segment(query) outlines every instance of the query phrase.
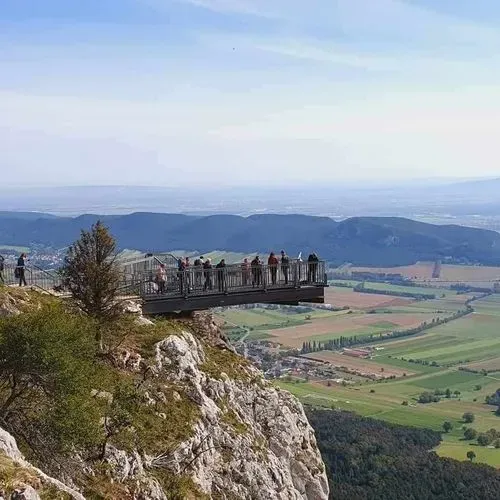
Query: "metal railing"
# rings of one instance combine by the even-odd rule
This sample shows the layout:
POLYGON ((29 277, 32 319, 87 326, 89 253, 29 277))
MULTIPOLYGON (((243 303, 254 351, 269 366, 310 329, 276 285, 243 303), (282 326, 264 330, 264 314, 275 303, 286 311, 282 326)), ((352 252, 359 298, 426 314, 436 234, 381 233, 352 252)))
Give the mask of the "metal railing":
POLYGON ((292 261, 287 265, 272 266, 263 264, 258 266, 230 265, 219 268, 214 267, 210 268, 198 267, 193 266, 184 271, 165 268, 164 280, 157 277, 157 270, 144 273, 140 276, 135 276, 129 287, 129 292, 137 294, 147 299, 157 296, 171 296, 184 297, 234 293, 273 289, 298 288, 306 286, 327 286, 325 261, 311 262, 292 261))
MULTIPOLYGON (((311 262, 304 262, 293 260, 287 265, 272 266, 264 264, 254 266, 239 264, 208 268, 193 265, 184 271, 165 265, 164 281, 156 279, 159 266, 166 263, 158 256, 152 256, 147 258, 129 262, 120 267, 120 283, 119 292, 123 295, 137 295, 149 300, 158 296, 181 297, 212 295, 275 289, 299 288, 307 286, 327 286, 327 267, 325 261, 311 262)), ((2 273, 3 283, 7 285, 25 285, 35 287, 50 293, 65 294, 63 281, 59 273, 53 270, 45 270, 35 265, 28 264, 24 268, 24 281, 21 276, 16 276, 16 264, 6 263, 2 273)))
POLYGON ((18 285, 35 287, 51 293, 62 292, 63 290, 63 282, 57 271, 49 270, 45 270, 33 264, 25 265, 24 268, 20 268, 15 264, 6 263, 1 274, 2 278, 0 282, 6 285, 18 285))

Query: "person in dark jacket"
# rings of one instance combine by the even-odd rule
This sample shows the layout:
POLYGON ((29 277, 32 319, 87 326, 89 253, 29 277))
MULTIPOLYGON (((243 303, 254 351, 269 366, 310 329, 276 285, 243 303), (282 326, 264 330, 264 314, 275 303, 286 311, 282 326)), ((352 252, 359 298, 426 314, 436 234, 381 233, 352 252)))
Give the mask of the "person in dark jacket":
POLYGON ((281 250, 281 269, 283 274, 285 285, 288 285, 289 275, 290 262, 289 258, 284 250, 281 250))
POLYGON ((257 256, 252 260, 251 264, 252 276, 252 286, 260 286, 262 282, 262 263, 260 260, 259 256, 257 256))
POLYGON ((311 283, 315 283, 317 279, 317 272, 319 259, 316 254, 317 253, 311 253, 308 258, 308 282, 311 283))
POLYGON ((185 278, 187 266, 186 268, 186 262, 184 258, 182 258, 178 260, 178 271, 177 275, 178 275, 179 288, 180 294, 183 294, 186 287, 186 276, 185 278))
POLYGON ((18 259, 16 268, 16 272, 17 276, 19 279, 19 286, 27 286, 25 275, 27 256, 25 253, 22 253, 18 259))
POLYGON ((213 289, 212 272, 212 266, 210 258, 207 258, 205 262, 203 263, 204 277, 205 278, 204 285, 204 291, 213 289))
POLYGON ((217 272, 217 276, 218 288, 219 292, 224 292, 225 290, 225 269, 226 265, 225 263, 225 259, 222 259, 216 266, 217 272))

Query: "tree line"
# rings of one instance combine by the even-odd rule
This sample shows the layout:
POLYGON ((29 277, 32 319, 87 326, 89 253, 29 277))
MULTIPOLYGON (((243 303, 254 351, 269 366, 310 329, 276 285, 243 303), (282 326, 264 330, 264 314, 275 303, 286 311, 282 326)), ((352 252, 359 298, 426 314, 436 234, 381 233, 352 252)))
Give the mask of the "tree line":
POLYGON ((437 298, 435 294, 427 293, 423 293, 409 292, 393 290, 383 290, 375 288, 370 288, 366 287, 364 282, 357 284, 353 289, 354 291, 362 293, 375 294, 391 296, 395 296, 409 298, 413 298, 419 300, 428 300, 437 298))
POLYGON ((431 322, 424 322, 416 327, 403 330, 396 330, 391 332, 381 333, 375 333, 359 337, 357 335, 349 336, 343 336, 325 341, 304 341, 300 353, 305 354, 326 350, 336 350, 347 347, 397 338, 415 335, 427 330, 460 318, 466 316, 474 311, 470 305, 466 305, 466 309, 460 310, 445 318, 433 318, 431 322))

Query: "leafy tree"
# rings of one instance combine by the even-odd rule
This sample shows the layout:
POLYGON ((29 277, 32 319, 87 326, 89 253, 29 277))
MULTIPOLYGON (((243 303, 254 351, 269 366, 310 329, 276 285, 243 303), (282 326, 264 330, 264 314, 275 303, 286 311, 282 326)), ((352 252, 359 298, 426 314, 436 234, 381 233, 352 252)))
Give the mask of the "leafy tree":
POLYGON ((485 433, 481 433, 477 438, 477 441, 480 446, 487 446, 489 445, 491 441, 490 436, 487 436, 489 435, 485 433))
POLYGON ((63 452, 75 446, 89 446, 99 440, 99 408, 91 394, 96 377, 94 331, 94 322, 84 316, 68 314, 61 305, 48 304, 35 311, 13 317, 3 318, 0 323, 0 418, 7 429, 27 444, 37 455, 50 456, 50 451, 63 452))
POLYGON ((453 428, 453 426, 451 422, 447 421, 446 420, 443 424, 443 428, 446 433, 450 432, 453 428))
POLYGON ((448 387, 445 392, 446 398, 450 398, 451 396, 451 391, 448 387))
POLYGON ((477 438, 477 432, 475 429, 471 428, 467 428, 464 432, 464 438, 467 440, 473 440, 477 438))
MULTIPOLYGON (((115 260, 115 251, 116 247, 114 238, 110 235, 107 228, 99 221, 88 231, 82 230, 80 239, 69 247, 61 273, 65 284, 79 308, 98 321, 102 325, 114 320, 120 315, 120 308, 117 300, 119 285, 119 272, 115 260)), ((101 341, 101 329, 97 329, 96 340, 101 341)))
POLYGON ((471 450, 467 452, 467 458, 472 462, 476 457, 476 456, 475 452, 471 450))
POLYGON ((475 418, 474 414, 471 412, 467 412, 463 414, 463 421, 467 423, 471 423, 474 422, 475 418))

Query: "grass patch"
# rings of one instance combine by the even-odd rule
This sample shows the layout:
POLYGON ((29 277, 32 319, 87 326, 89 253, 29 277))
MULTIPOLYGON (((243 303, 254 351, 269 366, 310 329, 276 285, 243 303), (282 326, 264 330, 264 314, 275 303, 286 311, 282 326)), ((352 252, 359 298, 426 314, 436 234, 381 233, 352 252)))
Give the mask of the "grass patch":
POLYGON ((251 366, 249 361, 242 357, 228 350, 207 345, 204 346, 205 356, 205 361, 200 367, 200 369, 212 378, 221 380, 221 374, 225 373, 230 379, 248 382, 252 378, 247 369, 251 366))

